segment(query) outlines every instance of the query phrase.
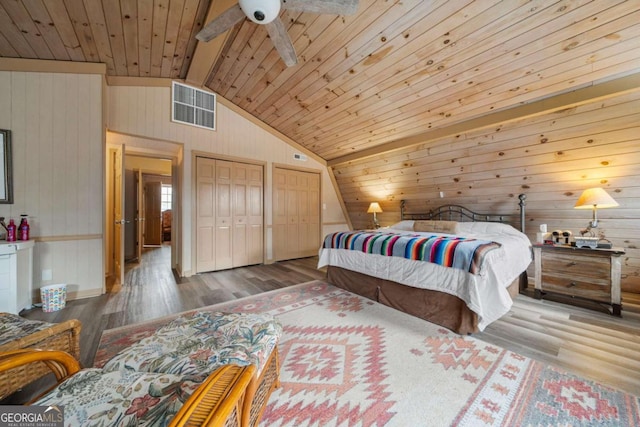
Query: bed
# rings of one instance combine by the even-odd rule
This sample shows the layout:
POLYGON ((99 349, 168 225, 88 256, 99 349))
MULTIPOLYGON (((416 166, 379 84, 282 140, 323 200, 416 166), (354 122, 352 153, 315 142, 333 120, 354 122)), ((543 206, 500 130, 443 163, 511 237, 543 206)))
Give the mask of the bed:
POLYGON ((425 213, 406 213, 405 201, 401 201, 401 221, 390 227, 376 230, 331 233, 326 236, 319 252, 318 268, 327 267, 327 276, 329 283, 442 326, 461 334, 469 334, 484 330, 488 325, 508 312, 512 304, 512 298, 526 286, 526 270, 532 260, 531 243, 524 233, 525 219, 525 194, 519 197, 519 213, 506 215, 479 213, 458 205, 445 205, 425 213), (509 224, 518 224, 519 230, 509 224))

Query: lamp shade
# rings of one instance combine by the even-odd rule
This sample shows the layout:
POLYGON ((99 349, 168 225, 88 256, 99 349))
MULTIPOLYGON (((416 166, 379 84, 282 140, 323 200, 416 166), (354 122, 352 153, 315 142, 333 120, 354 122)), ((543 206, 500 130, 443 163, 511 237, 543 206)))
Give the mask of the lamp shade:
POLYGON ((367 212, 368 213, 381 213, 383 212, 378 202, 372 202, 369 206, 367 212))
POLYGON ((600 188, 592 188, 583 191, 574 208, 579 209, 593 209, 594 207, 601 208, 609 208, 619 206, 619 205, 604 189, 600 188))

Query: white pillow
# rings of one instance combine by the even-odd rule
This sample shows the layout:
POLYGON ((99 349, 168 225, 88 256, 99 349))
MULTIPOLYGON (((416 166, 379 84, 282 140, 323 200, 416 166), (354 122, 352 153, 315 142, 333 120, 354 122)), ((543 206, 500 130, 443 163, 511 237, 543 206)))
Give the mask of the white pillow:
POLYGON ((413 231, 414 229, 414 220, 404 220, 390 226, 389 228, 392 229, 404 231, 413 231))
POLYGON ((478 234, 492 233, 509 234, 513 234, 519 232, 515 228, 508 224, 499 223, 495 222, 459 222, 458 225, 458 232, 463 235, 467 233, 478 234))

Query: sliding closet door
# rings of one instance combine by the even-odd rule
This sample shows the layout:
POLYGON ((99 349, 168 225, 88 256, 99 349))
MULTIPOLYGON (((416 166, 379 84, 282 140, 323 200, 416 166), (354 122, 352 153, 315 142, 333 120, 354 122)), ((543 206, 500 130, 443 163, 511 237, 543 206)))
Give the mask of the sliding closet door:
POLYGON ((276 168, 274 172, 274 210, 273 214, 274 220, 274 227, 273 231, 275 259, 281 260, 312 256, 317 255, 320 242, 320 174, 316 173, 276 168))

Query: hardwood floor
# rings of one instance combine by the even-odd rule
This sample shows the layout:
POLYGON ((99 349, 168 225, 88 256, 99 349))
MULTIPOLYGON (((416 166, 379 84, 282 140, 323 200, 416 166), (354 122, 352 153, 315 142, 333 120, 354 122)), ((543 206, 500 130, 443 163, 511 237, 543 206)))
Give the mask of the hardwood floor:
MULTIPOLYGON (((325 272, 316 269, 317 261, 316 257, 196 275, 189 278, 176 278, 169 268, 169 249, 165 247, 145 251, 141 264, 129 265, 124 286, 116 292, 82 300, 68 301, 66 309, 53 313, 43 313, 39 308, 22 313, 26 318, 58 322, 71 318, 78 318, 83 324, 81 339, 82 354, 81 361, 84 366, 91 366, 103 330, 136 323, 179 312, 243 297, 316 279, 325 279, 325 272)), ((512 311, 475 337, 536 359, 625 390, 640 396, 640 311, 635 303, 640 301, 628 295, 623 297, 623 318, 618 318, 594 311, 550 301, 540 301, 520 294, 516 299, 512 311)))

